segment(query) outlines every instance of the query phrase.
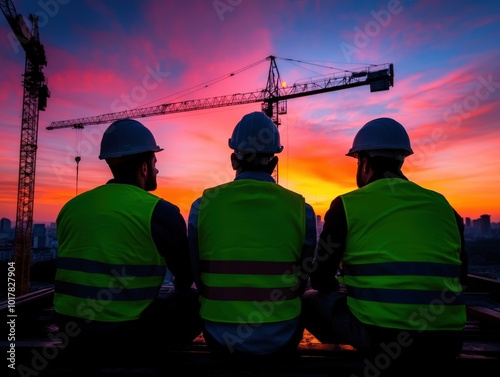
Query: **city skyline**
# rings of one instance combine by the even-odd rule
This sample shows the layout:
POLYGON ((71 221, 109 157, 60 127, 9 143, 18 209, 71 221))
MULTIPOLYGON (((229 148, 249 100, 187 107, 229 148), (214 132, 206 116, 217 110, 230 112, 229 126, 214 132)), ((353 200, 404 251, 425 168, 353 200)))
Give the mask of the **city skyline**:
MULTIPOLYGON (((280 115, 283 151, 279 156, 279 184, 302 194, 322 218, 335 196, 355 189, 356 160, 345 156, 359 127, 375 117, 389 116, 401 122, 409 133, 415 153, 407 159, 402 172, 415 183, 443 194, 462 217, 478 218, 483 214, 490 214, 492 222, 500 222, 500 178, 498 171, 500 156, 500 50, 496 47, 500 22, 500 3, 496 1, 469 2, 445 0, 440 2, 403 0, 338 2, 334 1, 264 1, 192 0, 180 2, 127 1, 53 1, 47 2, 14 1, 17 11, 27 20, 30 13, 39 17, 40 39, 45 48, 48 63, 44 70, 51 94, 45 111, 40 111, 33 218, 34 222, 52 222, 64 203, 76 195, 104 183, 112 177, 104 161, 98 159, 100 137, 109 124, 91 125, 81 129, 46 130, 50 122, 92 116, 187 100, 251 92, 266 88, 270 54, 276 57, 281 78, 289 86, 326 75, 356 72, 369 65, 394 63, 394 86, 387 91, 371 93, 366 86, 288 100, 286 114, 280 115)), ((227 142, 233 127, 245 113, 262 109, 260 103, 142 118, 165 150, 158 154, 158 189, 153 193, 177 205, 186 219, 192 202, 207 188, 234 179, 227 142)), ((5 73, 0 77, 0 159, 0 214, 15 221, 18 183, 24 52, 13 36, 6 19, 0 22, 0 62, 5 73)))
MULTIPOLYGON (((472 227, 474 222, 481 221, 484 217, 488 217, 488 224, 490 224, 494 227, 500 227, 500 222, 495 221, 491 220, 491 215, 487 214, 483 214, 476 218, 472 218, 468 216, 462 216, 463 220, 464 226, 472 227)), ((43 224, 47 226, 53 225, 57 224, 55 219, 50 221, 33 221, 33 226, 39 224, 43 224)), ((11 229, 15 228, 16 219, 11 219, 7 217, 0 215, 0 219, 2 223, 6 220, 10 221, 11 225, 11 229)), ((316 215, 317 220, 316 223, 318 226, 318 223, 323 224, 324 220, 324 217, 320 215, 316 215)), ((185 219, 187 223, 187 216, 185 219)))

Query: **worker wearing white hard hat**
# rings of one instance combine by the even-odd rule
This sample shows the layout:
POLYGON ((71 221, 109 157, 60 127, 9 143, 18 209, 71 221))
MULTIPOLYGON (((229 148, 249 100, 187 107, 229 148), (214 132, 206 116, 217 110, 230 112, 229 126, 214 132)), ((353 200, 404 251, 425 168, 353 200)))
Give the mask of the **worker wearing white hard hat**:
POLYGON ((400 123, 391 118, 377 118, 365 124, 357 133, 347 155, 358 160, 356 181, 359 188, 336 197, 325 215, 324 226, 319 238, 314 270, 311 274, 312 289, 303 295, 305 327, 322 342, 349 344, 353 346, 371 362, 377 364, 376 358, 385 352, 384 345, 397 345, 397 357, 386 366, 390 370, 410 365, 406 361, 413 360, 412 367, 436 358, 440 361, 454 359, 462 348, 462 335, 466 320, 464 298, 462 292, 467 276, 467 256, 464 249, 463 221, 443 195, 413 183, 401 171, 405 159, 413 153, 407 132, 400 123), (423 312, 432 313, 432 317, 424 317, 423 312), (344 286, 346 294, 338 291, 344 286))
POLYGON ((301 305, 299 296, 306 289, 307 275, 303 270, 303 263, 312 258, 316 244, 316 223, 314 211, 301 195, 278 185, 272 175, 278 161, 277 154, 283 150, 278 129, 272 120, 262 112, 254 112, 244 115, 234 128, 228 144, 232 151, 230 158, 237 177, 232 181, 204 190, 203 195, 192 204, 188 221, 188 230, 196 284, 200 291, 201 307, 200 313, 204 323, 203 333, 210 351, 218 355, 266 357, 294 353, 302 338, 304 330, 300 320, 301 305))
POLYGON ((182 347, 191 342, 201 331, 197 290, 190 287, 193 283, 185 221, 177 206, 150 193, 157 188, 156 153, 162 151, 150 130, 141 123, 130 118, 114 121, 106 130, 101 141, 99 159, 106 159, 113 176, 108 182, 78 195, 67 202, 60 211, 56 220, 59 245, 55 281, 54 307, 57 321, 62 332, 69 323, 78 328, 78 336, 71 340, 64 354, 79 357, 97 364, 99 360, 108 361, 126 351, 143 352, 148 344, 156 344, 156 339, 161 338, 166 347, 182 347), (174 279, 175 289, 165 297, 157 296, 167 276, 167 266, 174 279))

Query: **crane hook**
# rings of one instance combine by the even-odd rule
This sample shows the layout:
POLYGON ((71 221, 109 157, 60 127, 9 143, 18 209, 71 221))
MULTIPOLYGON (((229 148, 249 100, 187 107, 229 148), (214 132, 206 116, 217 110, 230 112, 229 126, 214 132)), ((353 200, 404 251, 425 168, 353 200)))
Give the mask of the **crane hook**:
POLYGON ((75 196, 78 195, 78 172, 79 162, 81 161, 81 157, 80 156, 76 156, 75 158, 76 164, 76 189, 75 196))

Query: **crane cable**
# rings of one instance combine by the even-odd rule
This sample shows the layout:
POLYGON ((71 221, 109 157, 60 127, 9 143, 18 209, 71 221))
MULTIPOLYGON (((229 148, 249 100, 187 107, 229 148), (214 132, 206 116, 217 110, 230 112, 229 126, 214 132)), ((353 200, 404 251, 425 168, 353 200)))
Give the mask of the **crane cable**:
POLYGON ((154 101, 144 104, 137 108, 141 108, 154 102, 162 101, 168 98, 173 98, 174 100, 182 98, 182 97, 209 87, 210 86, 233 76, 256 66, 268 60, 268 58, 265 58, 258 61, 219 77, 208 81, 204 83, 188 88, 164 97, 162 97, 154 101))
POLYGON ((81 160, 80 152, 81 146, 80 148, 81 142, 81 135, 83 127, 76 127, 76 143, 75 148, 76 154, 75 158, 76 166, 76 181, 75 196, 79 195, 78 194, 79 171, 79 163, 81 160))
MULTIPOLYGON (((258 61, 236 70, 230 73, 220 77, 210 80, 206 82, 181 91, 159 99, 154 102, 161 100, 172 97, 177 98, 201 90, 226 79, 234 76, 237 74, 254 67, 269 59, 265 58, 258 61)), ((80 152, 81 136, 81 131, 83 128, 83 126, 78 126, 73 127, 77 130, 76 139, 76 144, 75 148, 76 154, 75 158, 76 166, 76 181, 75 196, 78 195, 79 171, 79 163, 81 160, 80 152)), ((141 107, 145 106, 143 104, 141 107)))
MULTIPOLYGON (((286 61, 292 65, 311 72, 317 75, 316 77, 322 77, 326 75, 311 68, 307 68, 303 65, 308 65, 325 69, 337 71, 340 73, 356 73, 358 69, 366 70, 368 66, 372 67, 377 66, 389 63, 375 64, 354 63, 336 62, 324 62, 330 64, 347 64, 353 66, 353 69, 338 68, 330 65, 320 64, 318 62, 314 62, 280 57, 274 57, 281 60, 286 61)), ((312 77, 308 78, 312 80, 312 77)), ((330 75, 330 73, 327 74, 330 75)))

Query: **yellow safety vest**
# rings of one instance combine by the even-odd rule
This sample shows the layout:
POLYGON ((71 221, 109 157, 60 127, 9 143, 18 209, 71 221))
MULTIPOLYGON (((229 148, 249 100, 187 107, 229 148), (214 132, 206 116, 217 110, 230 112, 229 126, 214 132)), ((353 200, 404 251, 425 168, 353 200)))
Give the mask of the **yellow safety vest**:
POLYGON ((56 221, 59 244, 55 286, 54 307, 56 312, 85 319, 111 322, 135 320, 157 295, 166 273, 166 264, 164 258, 158 253, 151 234, 151 216, 159 198, 133 185, 121 184, 106 184, 79 195, 68 202, 61 210, 56 221))
POLYGON ((198 243, 203 287, 200 293, 202 318, 215 322, 238 323, 268 323, 288 320, 295 318, 300 314, 301 304, 296 292, 298 285, 298 274, 295 268, 300 257, 305 238, 305 199, 300 195, 284 188, 275 183, 248 179, 241 179, 209 189, 204 191, 200 204, 198 223, 198 243))
POLYGON ((461 330, 466 324, 466 310, 459 280, 461 265, 460 256, 461 240, 453 210, 445 198, 440 194, 403 179, 392 178, 378 180, 363 187, 341 196, 345 210, 348 228, 346 247, 342 262, 345 283, 348 295, 348 303, 354 315, 363 323, 390 328, 413 330, 461 330))

